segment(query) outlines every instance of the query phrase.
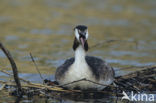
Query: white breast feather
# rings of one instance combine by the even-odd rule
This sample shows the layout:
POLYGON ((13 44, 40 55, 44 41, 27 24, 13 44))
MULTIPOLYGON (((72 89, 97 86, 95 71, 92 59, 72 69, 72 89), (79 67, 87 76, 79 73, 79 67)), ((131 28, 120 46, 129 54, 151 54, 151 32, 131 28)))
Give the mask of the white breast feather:
MULTIPOLYGON (((94 81, 99 83, 108 85, 109 84, 113 82, 110 80, 106 81, 102 80, 97 81, 95 77, 92 73, 92 72, 89 67, 86 61, 85 60, 85 52, 82 47, 83 46, 79 46, 75 52, 75 62, 70 66, 68 70, 65 74, 64 78, 62 78, 59 82, 60 84, 64 84, 71 83, 71 82, 79 80, 85 78, 89 80, 94 81)), ((71 84, 67 86, 68 88, 73 89, 75 87, 80 87, 81 89, 96 88, 100 90, 104 88, 104 86, 102 86, 86 81, 82 81, 80 82, 76 82, 78 83, 71 84)))

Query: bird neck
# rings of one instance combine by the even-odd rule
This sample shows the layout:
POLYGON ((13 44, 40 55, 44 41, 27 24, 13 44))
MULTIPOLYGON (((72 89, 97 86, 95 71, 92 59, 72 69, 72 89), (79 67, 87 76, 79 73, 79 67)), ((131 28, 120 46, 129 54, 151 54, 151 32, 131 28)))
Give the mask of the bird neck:
POLYGON ((85 60, 86 52, 82 46, 83 45, 80 45, 76 48, 75 53, 75 63, 78 63, 86 61, 85 60))

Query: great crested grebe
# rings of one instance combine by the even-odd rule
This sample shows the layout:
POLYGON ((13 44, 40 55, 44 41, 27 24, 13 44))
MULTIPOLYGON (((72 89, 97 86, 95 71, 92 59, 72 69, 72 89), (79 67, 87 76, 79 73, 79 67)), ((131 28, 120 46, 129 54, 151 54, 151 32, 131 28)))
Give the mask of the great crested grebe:
MULTIPOLYGON (((75 39, 73 45, 73 49, 75 52, 75 57, 71 58, 66 60, 64 64, 57 68, 55 75, 55 78, 57 82, 61 85, 69 83, 75 81, 85 78, 88 80, 90 80, 101 84, 108 85, 112 83, 114 79, 114 72, 113 68, 106 63, 106 62, 99 58, 91 56, 86 56, 86 52, 88 51, 88 45, 87 40, 89 35, 87 26, 81 25, 79 25, 74 28, 75 35, 75 39)), ((92 83, 88 81, 80 81, 75 83, 64 86, 69 89, 79 89, 77 88, 84 90, 88 89, 92 89, 101 90, 105 88, 104 86, 99 85, 92 83)))

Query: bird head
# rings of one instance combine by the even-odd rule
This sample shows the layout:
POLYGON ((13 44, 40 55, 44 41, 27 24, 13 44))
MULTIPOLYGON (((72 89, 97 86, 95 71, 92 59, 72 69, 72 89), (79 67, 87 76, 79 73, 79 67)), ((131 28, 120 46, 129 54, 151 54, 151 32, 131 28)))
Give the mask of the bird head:
MULTIPOLYGON (((76 40, 80 43, 80 46, 81 44, 84 49, 88 49, 88 47, 87 48, 85 47, 87 42, 88 36, 89 36, 88 31, 88 30, 87 26, 83 25, 79 25, 75 27, 74 30, 76 40)), ((88 46, 88 43, 87 45, 88 46)))

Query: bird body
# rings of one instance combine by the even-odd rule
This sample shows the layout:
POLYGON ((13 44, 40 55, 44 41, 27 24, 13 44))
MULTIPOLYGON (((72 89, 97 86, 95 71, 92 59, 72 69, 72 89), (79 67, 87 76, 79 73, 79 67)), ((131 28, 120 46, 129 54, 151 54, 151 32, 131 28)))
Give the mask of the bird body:
MULTIPOLYGON (((64 64, 57 68, 55 75, 55 78, 57 82, 61 85, 73 82, 84 78, 91 81, 102 84, 107 85, 111 84, 113 82, 114 78, 114 71, 112 67, 111 67, 105 62, 103 60, 96 57, 88 56, 86 56, 86 52, 88 49, 88 44, 87 42, 88 34, 84 35, 80 35, 77 29, 77 33, 75 30, 75 36, 76 36, 74 41, 73 48, 75 52, 75 57, 71 58, 66 60, 64 64)), ((67 87, 69 89, 84 89, 82 90, 91 89, 101 90, 106 87, 100 85, 87 81, 81 81, 74 83, 64 86, 67 87)), ((81 28, 83 32, 84 31, 86 27, 84 26, 77 26, 76 29, 81 28)))

